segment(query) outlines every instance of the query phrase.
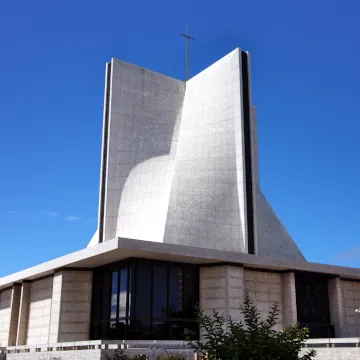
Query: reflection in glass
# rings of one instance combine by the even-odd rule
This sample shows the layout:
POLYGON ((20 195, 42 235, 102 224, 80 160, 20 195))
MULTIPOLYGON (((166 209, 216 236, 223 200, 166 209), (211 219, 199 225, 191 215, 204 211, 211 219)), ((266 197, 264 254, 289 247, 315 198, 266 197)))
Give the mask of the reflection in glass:
POLYGON ((101 306, 94 308, 93 318, 98 319, 96 324, 100 323, 105 324, 105 329, 101 330, 103 339, 130 340, 183 340, 187 338, 197 340, 199 333, 198 325, 196 321, 195 308, 199 298, 198 268, 193 266, 155 261, 150 261, 134 259, 120 264, 111 264, 108 268, 97 270, 102 272, 103 276, 101 281, 94 283, 102 297, 101 301, 106 307, 101 306), (107 286, 109 291, 102 291, 107 286))
POLYGON ((120 270, 120 278, 119 297, 119 308, 118 317, 121 318, 125 318, 126 316, 126 311, 127 291, 127 268, 124 268, 120 270))
POLYGON ((110 315, 110 319, 116 319, 117 300, 117 296, 118 278, 118 273, 117 271, 112 273, 111 292, 111 298, 110 315))
POLYGON ((173 318, 182 317, 183 300, 183 269, 178 267, 173 267, 169 269, 169 316, 173 318))
POLYGON ((152 313, 153 318, 162 318, 167 316, 167 268, 164 266, 154 266, 153 271, 153 298, 152 305, 153 303, 152 313))

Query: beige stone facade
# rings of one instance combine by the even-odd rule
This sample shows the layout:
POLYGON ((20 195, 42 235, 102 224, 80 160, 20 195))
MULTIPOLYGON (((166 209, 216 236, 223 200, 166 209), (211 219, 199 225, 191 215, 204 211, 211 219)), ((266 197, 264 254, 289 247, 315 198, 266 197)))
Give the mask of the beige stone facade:
POLYGON ((360 282, 349 281, 341 280, 341 289, 343 300, 344 312, 344 318, 342 331, 341 336, 348 337, 355 337, 360 335, 360 314, 355 312, 355 309, 358 309, 360 306, 360 282))
POLYGON ((20 284, 14 284, 11 288, 0 291, 0 347, 43 344, 70 341, 89 340, 91 304, 92 276, 92 271, 76 271, 64 270, 47 277, 31 282, 24 282, 20 284))
POLYGON ((265 272, 248 270, 244 270, 244 283, 245 295, 248 295, 256 305, 262 318, 265 319, 268 315, 273 304, 277 303, 279 311, 278 323, 276 327, 279 329, 283 329, 283 301, 282 297, 281 274, 277 273, 265 272))

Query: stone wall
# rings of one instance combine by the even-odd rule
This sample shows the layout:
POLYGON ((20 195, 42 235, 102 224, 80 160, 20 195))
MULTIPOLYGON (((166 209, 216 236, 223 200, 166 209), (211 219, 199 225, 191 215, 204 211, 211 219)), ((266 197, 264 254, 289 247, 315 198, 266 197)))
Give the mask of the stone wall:
POLYGON ((8 290, 1 291, 0 294, 0 347, 9 345, 8 344, 8 340, 10 325, 11 307, 11 303, 12 289, 6 289, 8 290))
POLYGON ((50 317, 52 298, 53 276, 41 280, 35 281, 31 283, 29 306, 29 316, 28 321, 27 342, 28 345, 35 344, 43 344, 48 342, 49 336, 50 317))
POLYGON ((268 315, 271 308, 272 304, 277 303, 279 304, 279 314, 278 323, 275 330, 281 330, 283 327, 283 306, 282 291, 281 274, 275 273, 256 271, 248 270, 244 270, 244 283, 245 295, 248 295, 255 303, 259 311, 262 318, 265 319, 268 315))
POLYGON ((240 306, 243 300, 244 289, 243 286, 243 270, 241 267, 229 266, 218 266, 214 267, 205 267, 200 269, 200 308, 205 312, 210 313, 215 310, 236 321, 240 320, 240 306))
POLYGON ((330 319, 331 323, 334 327, 336 337, 346 336, 346 330, 344 329, 345 321, 345 314, 344 301, 342 289, 341 282, 340 278, 334 278, 328 280, 328 291, 329 301, 330 319))
POLYGON ((59 342, 88 340, 89 338, 91 314, 92 279, 92 271, 86 271, 77 272, 73 271, 62 271, 62 278, 61 305, 61 310, 59 322, 59 342))
POLYGON ((296 291, 295 276, 292 272, 281 274, 282 286, 283 311, 283 325, 288 326, 297 323, 297 314, 296 291))
POLYGON ((360 282, 357 282, 341 280, 341 287, 344 305, 344 313, 345 317, 344 320, 344 324, 342 334, 343 337, 360 336, 360 314, 355 312, 355 309, 360 307, 360 282))

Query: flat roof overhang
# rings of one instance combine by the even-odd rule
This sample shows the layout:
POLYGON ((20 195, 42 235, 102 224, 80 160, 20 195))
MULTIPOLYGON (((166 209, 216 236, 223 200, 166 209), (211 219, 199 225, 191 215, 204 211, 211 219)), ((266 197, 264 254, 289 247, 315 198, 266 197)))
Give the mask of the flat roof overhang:
POLYGON ((74 269, 90 269, 125 259, 130 258, 139 258, 168 261, 187 263, 203 265, 213 265, 226 263, 231 264, 237 264, 248 268, 278 271, 300 271, 322 273, 356 280, 360 280, 360 269, 330 265, 316 263, 284 260, 269 257, 233 252, 162 243, 122 238, 116 238, 91 247, 80 250, 13 274, 0 278, 0 290, 11 286, 15 283, 34 280, 53 274, 56 270, 69 268, 74 269))

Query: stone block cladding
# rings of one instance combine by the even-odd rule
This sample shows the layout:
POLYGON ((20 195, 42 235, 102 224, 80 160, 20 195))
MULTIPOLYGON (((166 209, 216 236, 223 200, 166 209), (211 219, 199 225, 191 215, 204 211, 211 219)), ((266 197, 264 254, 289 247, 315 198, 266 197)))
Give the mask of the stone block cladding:
POLYGON ((19 310, 21 294, 21 285, 19 284, 15 284, 12 288, 11 306, 9 307, 11 308, 10 317, 8 345, 12 346, 16 345, 17 335, 18 322, 19 316, 19 310))
POLYGON ((328 291, 329 301, 330 317, 331 323, 334 327, 335 332, 335 336, 338 337, 346 336, 346 331, 344 331, 345 319, 345 312, 343 295, 340 278, 334 278, 328 280, 328 291))
POLYGON ((8 341, 10 325, 11 309, 11 305, 12 289, 8 289, 1 292, 0 293, 0 347, 4 347, 8 345, 8 341))
POLYGON ((28 324, 29 312, 29 308, 31 288, 31 283, 27 282, 23 282, 21 286, 21 292, 19 308, 19 313, 17 333, 16 345, 24 345, 26 344, 28 324))
POLYGON ((62 275, 61 298, 61 310, 59 319, 58 334, 58 338, 57 342, 78 341, 88 340, 89 338, 91 314, 92 279, 92 271, 64 271, 60 274, 62 275))
POLYGON ((200 307, 205 313, 210 313, 214 310, 224 314, 227 318, 230 317, 234 320, 237 321, 241 320, 240 307, 243 301, 244 288, 243 283, 243 270, 241 267, 231 266, 216 266, 212 267, 205 267, 200 269, 200 307))
POLYGON ((282 290, 283 308, 283 325, 288 326, 297 323, 297 312, 296 293, 295 274, 291 272, 281 275, 282 290))
POLYGON ((282 289, 281 274, 275 273, 256 271, 248 270, 244 270, 244 283, 245 295, 248 295, 256 305, 262 318, 265 319, 268 315, 272 305, 277 302, 279 306, 279 314, 278 323, 276 326, 275 330, 281 330, 284 326, 284 315, 283 306, 282 289))
POLYGON ((33 344, 43 344, 48 342, 49 335, 50 319, 52 299, 53 278, 52 276, 47 278, 32 282, 30 290, 29 308, 28 327, 26 344, 30 345, 33 344))
POLYGON ((343 337, 351 337, 360 336, 360 314, 355 312, 355 309, 360 308, 360 282, 357 282, 341 280, 341 287, 344 306, 344 324, 342 334, 343 337))

